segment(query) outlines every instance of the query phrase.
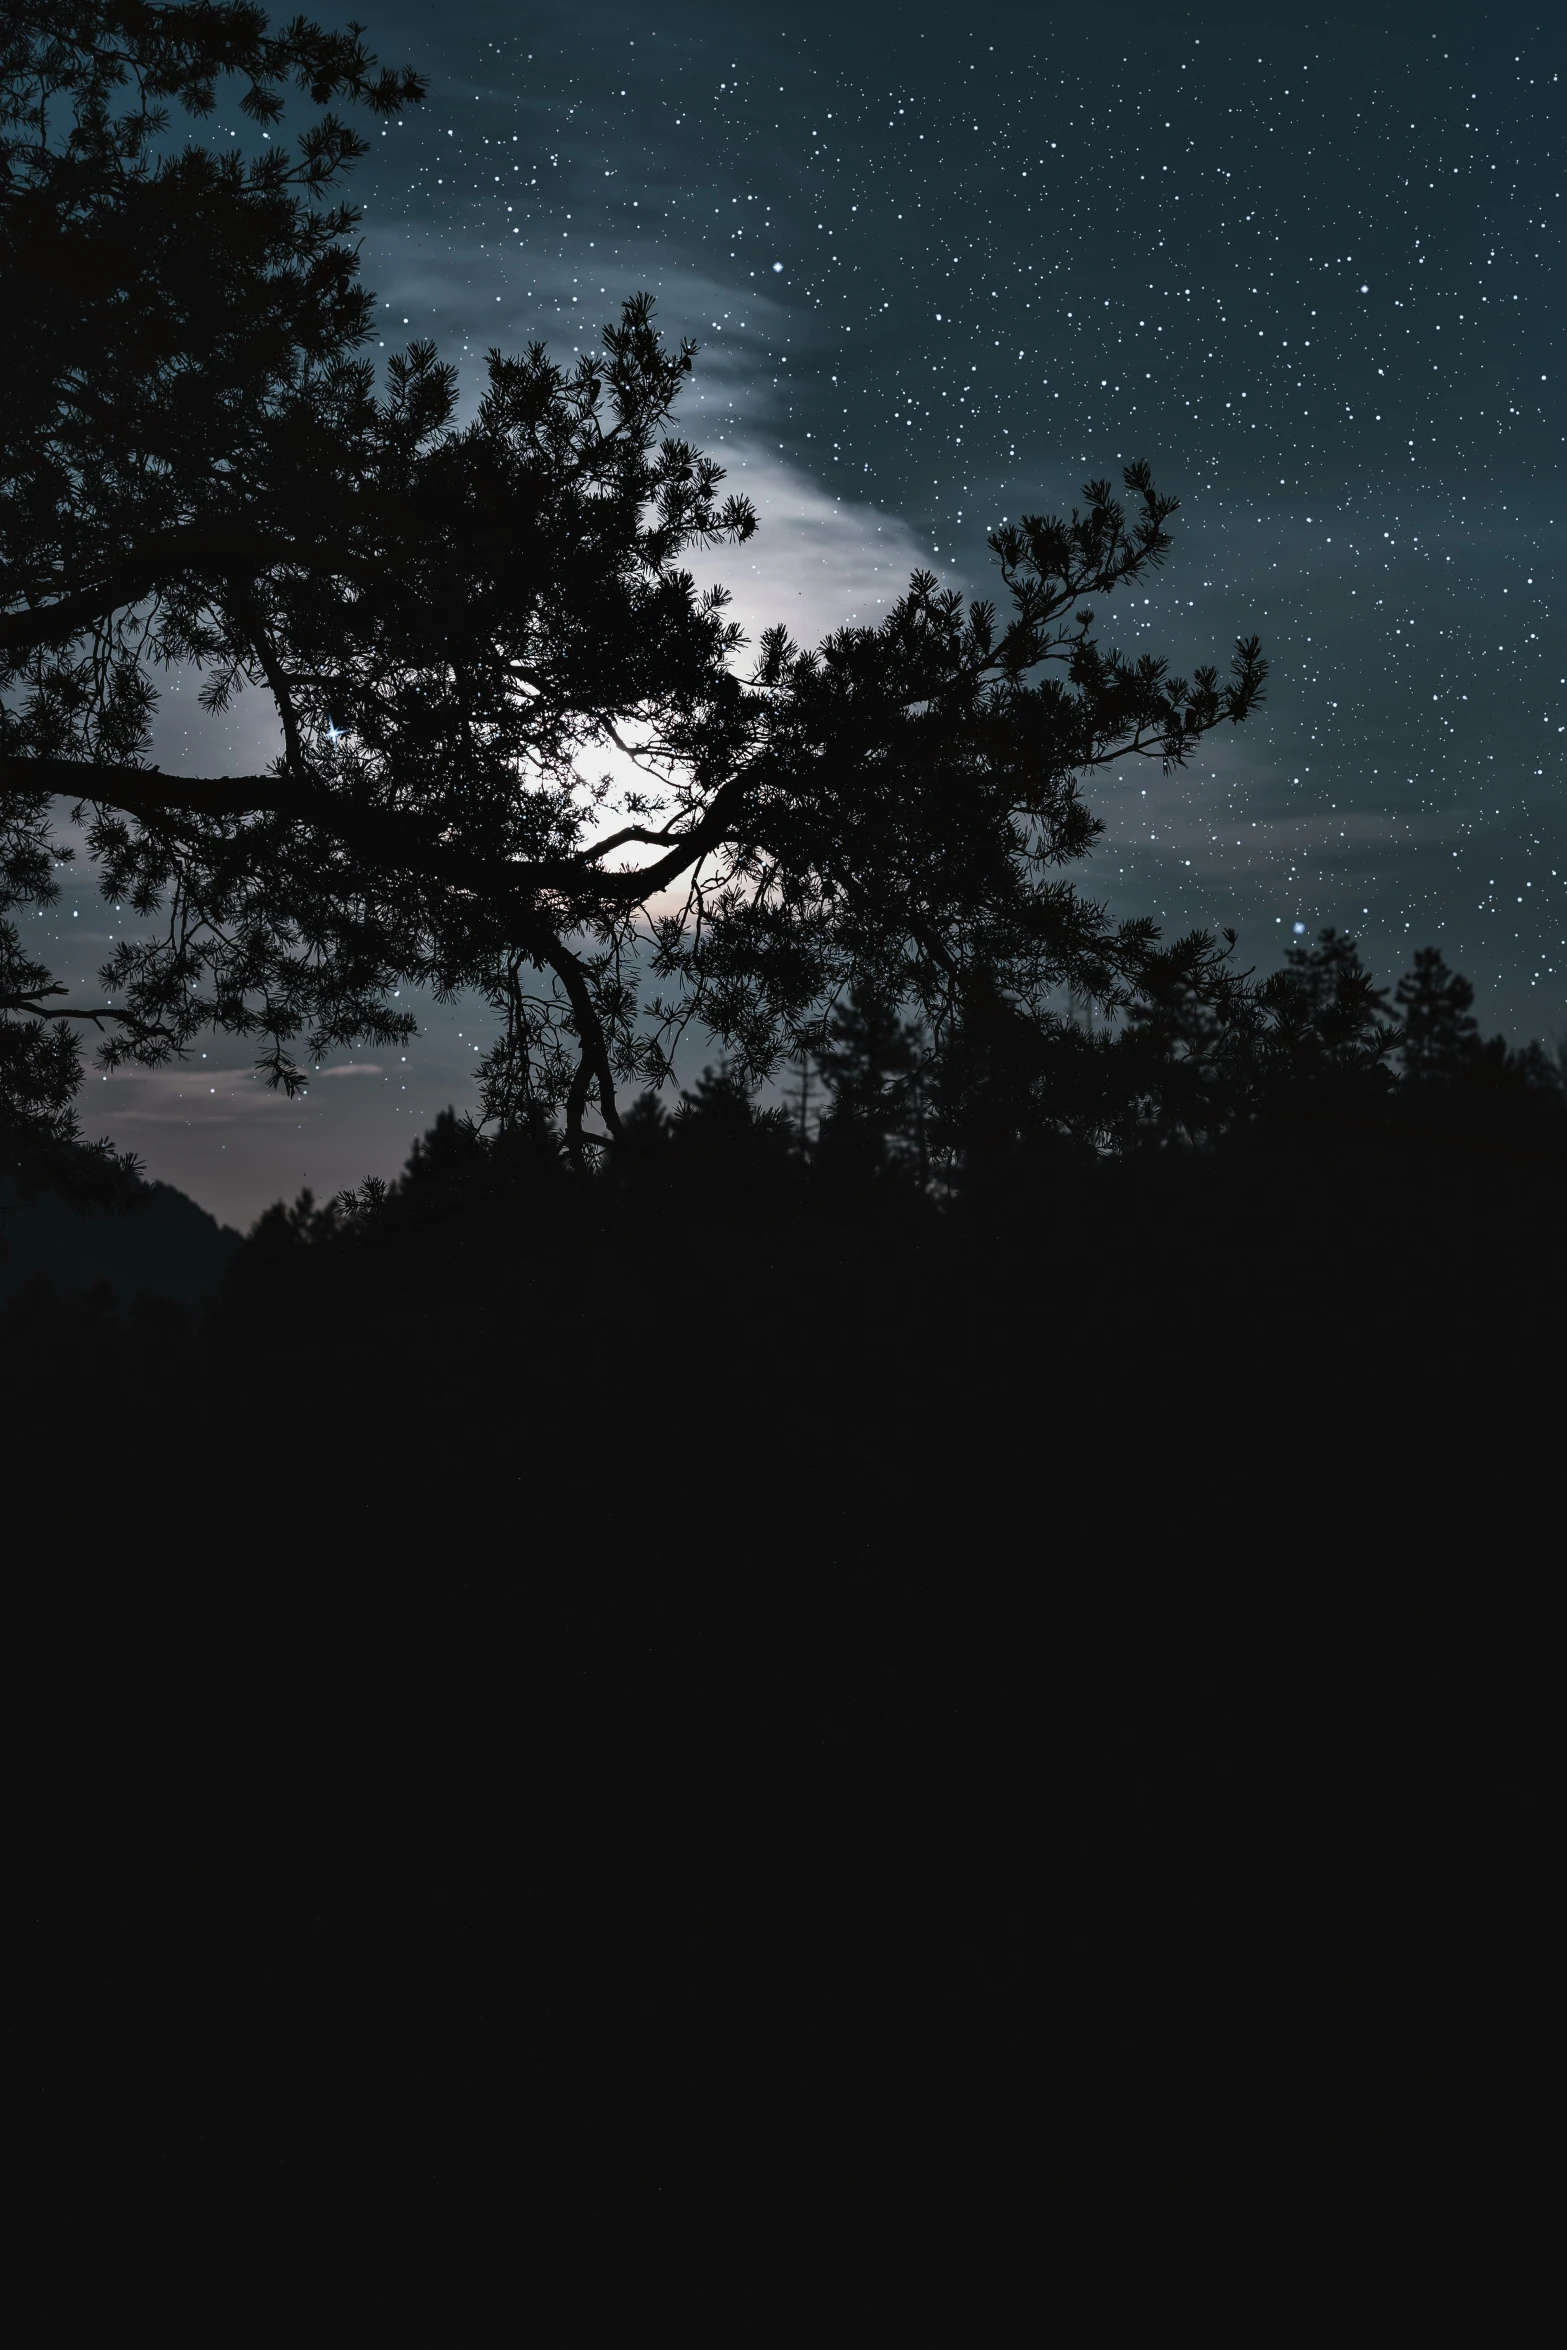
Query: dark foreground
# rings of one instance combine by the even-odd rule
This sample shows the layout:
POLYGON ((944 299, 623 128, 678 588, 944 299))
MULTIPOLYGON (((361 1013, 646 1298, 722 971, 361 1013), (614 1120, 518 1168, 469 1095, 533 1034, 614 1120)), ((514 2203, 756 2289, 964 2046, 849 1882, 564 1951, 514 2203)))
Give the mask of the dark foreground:
POLYGON ((743 1556, 752 1572, 854 1567, 937 1580, 957 1563, 1033 1572, 1072 1531, 1102 1567, 1135 1552, 1299 1555, 1343 1567, 1380 1522, 1455 1532, 1454 1511, 1479 1509, 1520 1564, 1559 1493, 1567 1287, 1567 1163, 1556 1156, 1304 1125, 1177 1160, 1008 1172, 939 1211, 890 1186, 819 1195, 728 1180, 586 1198, 569 1186, 444 1186, 358 1231, 299 1242, 279 1210, 230 1260, 207 1301, 22 1285, 2 1307, 7 1422, 69 1447, 73 1507, 88 1512, 218 1508, 229 1540, 268 1553, 282 1528, 296 1559, 412 1565, 425 1541, 530 1579, 585 1544, 605 1575, 637 1558, 692 1575, 743 1556))
POLYGON ((1364 2202, 1410 2126, 1451 2131, 1525 2064, 1541 1938, 1551 1601, 1560 1578, 1567 1233, 1555 1163, 1312 1131, 1190 1166, 1006 1183, 946 1222, 869 1195, 801 1210, 717 1198, 536 1229, 493 1200, 343 1247, 250 1249, 210 1315, 15 1298, 5 1314, 12 1615, 36 1721, 27 1800, 74 1827, 43 1860, 74 1888, 38 1908, 39 1967, 105 2000, 122 2062, 149 2011, 215 2063, 148 2073, 142 2110, 187 2138, 293 2078, 314 2115, 414 2134, 418 2165, 454 2117, 529 2082, 549 2112, 562 2213, 603 2179, 685 2218, 740 2190, 724 2150, 819 2131, 805 2187, 836 2226, 882 2192, 887 2133, 916 2145, 967 2110, 997 2225, 1031 2227, 1039 2166, 1078 2192, 1180 2156, 1197 2124, 1255 2137, 1357 2116, 1336 2160, 1364 2202), (154 1911, 107 1976, 71 1919, 87 1883, 101 1930, 154 1911))

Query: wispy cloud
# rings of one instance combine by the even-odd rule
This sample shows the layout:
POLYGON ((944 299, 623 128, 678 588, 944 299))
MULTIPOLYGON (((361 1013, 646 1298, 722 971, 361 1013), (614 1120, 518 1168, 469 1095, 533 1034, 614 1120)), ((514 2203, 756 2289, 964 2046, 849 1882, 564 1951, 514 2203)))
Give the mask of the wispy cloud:
POLYGON ((188 1124, 197 1119, 206 1128, 290 1113, 297 1118, 297 1105, 291 1105, 281 1089, 270 1088, 248 1071, 197 1066, 155 1070, 130 1068, 90 1078, 81 1098, 82 1113, 88 1125, 99 1110, 110 1113, 116 1127, 128 1124, 188 1124))
POLYGON ((876 625, 906 588, 911 570, 928 567, 940 574, 944 567, 908 522, 876 506, 835 496, 816 478, 749 438, 737 436, 718 451, 729 472, 728 487, 749 497, 758 510, 759 528, 753 541, 742 550, 722 550, 712 558, 713 570, 733 592, 732 614, 753 638, 763 627, 781 620, 800 643, 813 644, 830 631, 847 624, 876 625))
POLYGON ((633 292, 646 291, 655 299, 654 323, 672 352, 688 337, 699 345, 692 386, 685 396, 710 395, 744 375, 748 413, 753 419, 766 413, 768 386, 753 380, 763 356, 800 342, 799 319, 761 285, 738 284, 694 267, 672 264, 668 249, 650 240, 600 254, 583 239, 581 251, 548 252, 501 236, 465 238, 410 232, 388 237, 375 257, 379 338, 389 351, 432 332, 459 367, 459 416, 471 416, 485 381, 475 357, 493 345, 510 352, 542 340, 558 364, 569 368, 577 351, 599 350, 604 326, 618 320, 622 303, 633 292))

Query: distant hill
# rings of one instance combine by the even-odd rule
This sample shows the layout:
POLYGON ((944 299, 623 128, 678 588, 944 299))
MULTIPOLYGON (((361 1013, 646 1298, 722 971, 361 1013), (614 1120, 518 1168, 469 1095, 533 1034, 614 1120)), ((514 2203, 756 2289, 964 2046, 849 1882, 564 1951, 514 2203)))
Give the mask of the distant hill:
POLYGON ((214 1292, 242 1239, 238 1232, 221 1224, 180 1190, 161 1182, 140 1185, 136 1206, 123 1213, 101 1206, 79 1206, 43 1191, 23 1199, 12 1179, 0 1179, 0 1300, 42 1274, 61 1293, 79 1292, 107 1280, 123 1304, 144 1293, 190 1302, 214 1292))

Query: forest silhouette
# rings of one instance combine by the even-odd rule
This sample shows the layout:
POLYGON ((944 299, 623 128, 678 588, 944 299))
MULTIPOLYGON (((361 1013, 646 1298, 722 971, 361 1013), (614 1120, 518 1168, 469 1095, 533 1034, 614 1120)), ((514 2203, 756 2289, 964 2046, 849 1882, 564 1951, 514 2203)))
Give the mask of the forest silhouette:
MULTIPOLYGON (((37 1273, 3 1308, 12 1408, 86 1381, 153 1433, 184 1391, 270 1392, 298 1379, 302 1350, 322 1391, 312 1443, 288 1468, 291 1499, 336 1524, 345 1498, 440 1516, 477 1456, 515 1493, 538 1537, 574 1519, 592 1463, 625 1495, 667 1443, 679 1486, 700 1461, 748 1462, 764 1484, 798 1460, 829 1550, 937 1553, 981 1496, 994 1519, 968 1539, 1000 1543, 1010 1507, 995 1478, 1049 1479, 1064 1436, 1080 1469, 1125 1455, 1138 1474, 1118 1503, 1123 1541, 1171 1506, 1166 1480, 1185 1448, 1218 1459, 1232 1507, 1262 1507, 1302 1451, 1314 1491, 1352 1485, 1387 1447, 1403 1458, 1405 1512, 1417 1509, 1428 1415, 1468 1443, 1441 1471, 1450 1494, 1488 1442, 1530 1447, 1549 1427, 1567 1282, 1567 1053, 1480 1037, 1467 982, 1425 949, 1390 997, 1333 930, 1289 951, 1273 1024, 1219 1050, 1183 1004, 1112 1029, 1063 1015, 1049 1027, 986 999, 941 1052, 901 1010, 851 993, 832 1013, 789 1094, 764 1102, 735 1070, 714 1065, 670 1108, 651 1090, 626 1104, 616 1146, 582 1165, 541 1106, 496 1132, 450 1108, 415 1146, 403 1175, 325 1200, 279 1201, 224 1255, 203 1235, 201 1295, 66 1293, 37 1273), (389 1455, 388 1375, 405 1400, 409 1452, 389 1455)), ((653 1506, 643 1544, 680 1550, 690 1526, 653 1506)), ((75 1213, 136 1225, 135 1198, 75 1213)))

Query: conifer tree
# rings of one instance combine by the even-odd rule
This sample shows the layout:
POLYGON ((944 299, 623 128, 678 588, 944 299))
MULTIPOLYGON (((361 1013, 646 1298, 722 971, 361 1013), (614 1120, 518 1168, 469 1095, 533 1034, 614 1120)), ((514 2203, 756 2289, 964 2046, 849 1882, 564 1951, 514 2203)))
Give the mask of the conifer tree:
POLYGON ((1124 470, 1126 504, 1096 479, 1068 520, 1030 514, 991 537, 1010 610, 963 600, 920 571, 880 627, 844 627, 810 650, 767 628, 748 662, 721 585, 698 586, 685 559, 751 537, 757 518, 716 466, 666 429, 695 349, 667 350, 641 294, 568 374, 543 349, 489 354, 477 416, 456 425, 456 370, 423 341, 375 366, 355 356, 373 321, 336 187, 364 143, 331 114, 258 161, 156 142, 170 103, 203 118, 236 77, 252 122, 278 121, 284 86, 389 113, 421 96, 417 76, 379 72, 358 39, 298 22, 276 36, 245 0, 176 9, 138 0, 43 0, 8 15, 0 68, 8 179, 0 195, 0 280, 13 333, 0 524, 0 916, 48 900, 63 809, 77 811, 104 891, 161 924, 116 948, 96 999, 77 1002, 7 928, 0 940, 0 1115, 16 1133, 70 1119, 77 1023, 99 1023, 102 1067, 183 1056, 208 1029, 251 1038, 268 1081, 295 1090, 327 1049, 409 1035, 405 986, 478 993, 498 1013, 502 1038, 479 1072, 484 1115, 500 1127, 560 1108, 576 1163, 620 1134, 617 1087, 663 1083, 672 1039, 695 1019, 750 1085, 768 1078, 850 983, 912 1007, 939 1043, 977 976, 1028 1012, 1071 982, 1102 1003, 1133 990, 1157 942, 1152 922, 1115 923, 1060 876, 1099 834, 1081 779, 1123 757, 1180 766, 1203 736, 1256 707, 1266 671, 1255 639, 1188 679, 1099 644, 1092 607, 1163 564, 1174 506, 1141 463, 1124 470), (209 709, 250 688, 270 698, 284 749, 265 775, 164 775, 147 757, 159 664, 198 673, 209 709), (613 745, 642 771, 616 798, 593 765, 613 745), (52 304, 57 268, 80 286, 80 306, 52 304))
POLYGON ((1311 1106, 1356 1111, 1385 1099, 1392 1080, 1388 1062, 1399 1041, 1400 1030, 1387 1008, 1386 989, 1378 987, 1360 955, 1357 942, 1329 926, 1310 944, 1293 945, 1286 951, 1285 968, 1258 991, 1258 1005, 1265 1018, 1258 1057, 1259 1100, 1274 1108, 1311 1106))
POLYGON ((1437 947, 1418 950, 1413 969, 1400 979, 1394 997, 1402 1018, 1401 1057, 1407 1075, 1419 1083, 1457 1074, 1473 1057, 1478 1045, 1478 1027, 1472 1013, 1474 989, 1464 976, 1451 970, 1437 947))
MULTIPOLYGON (((55 870, 73 854, 55 830, 61 803, 93 806, 92 844, 139 910, 180 892, 180 814, 162 811, 143 753, 158 661, 200 665, 218 645, 215 595, 257 659, 255 586, 289 546, 308 560, 311 467, 333 457, 333 403, 350 352, 369 335, 373 298, 357 281, 352 209, 324 201, 367 142, 330 112, 302 134, 294 157, 281 142, 248 161, 195 144, 160 152, 172 104, 200 120, 211 116, 219 87, 239 85, 238 110, 254 128, 278 123, 291 84, 320 106, 342 99, 385 118, 423 95, 417 75, 379 70, 354 30, 329 33, 299 17, 278 33, 250 0, 180 7, 139 0, 29 0, 0 14, 0 276, 8 327, 0 508, 0 1126, 22 1167, 79 1187, 89 1177, 74 1104, 82 1072, 77 1022, 119 1035, 119 1052, 149 1063, 182 1050, 202 1020, 242 1011, 232 980, 219 1006, 177 949, 156 971, 117 972, 105 995, 77 1004, 22 942, 14 914, 58 898, 55 870), (139 813, 86 799, 93 781, 124 768, 139 813)), ((114 1193, 135 1168, 100 1166, 114 1193)))
POLYGON ((924 1105, 922 1081, 926 1058, 925 1038, 919 1022, 903 1020, 897 1007, 866 989, 851 989, 829 1016, 824 1037, 815 1049, 815 1061, 832 1098, 818 1137, 819 1161, 837 1176, 869 1181, 889 1173, 922 1173, 924 1168, 924 1105))

